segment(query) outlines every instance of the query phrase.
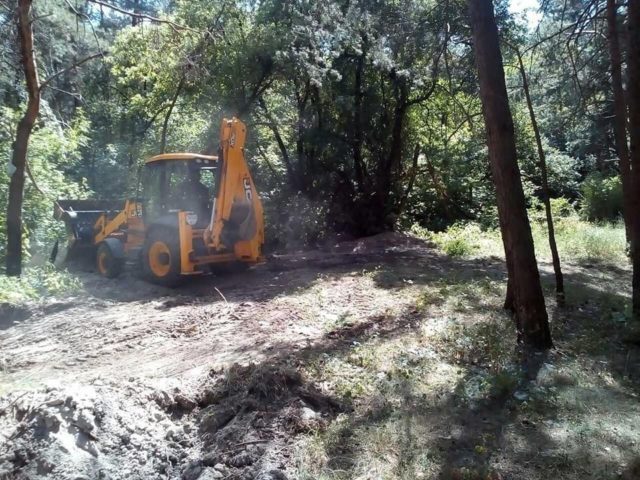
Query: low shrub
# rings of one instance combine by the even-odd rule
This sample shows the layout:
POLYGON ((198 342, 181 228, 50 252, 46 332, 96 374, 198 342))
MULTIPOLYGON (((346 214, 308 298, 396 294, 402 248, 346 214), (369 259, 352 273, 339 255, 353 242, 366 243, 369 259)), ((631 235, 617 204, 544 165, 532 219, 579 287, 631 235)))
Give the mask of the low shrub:
POLYGON ((553 218, 556 219, 562 218, 575 217, 577 214, 576 208, 571 203, 569 200, 563 197, 550 199, 551 209, 553 218))
MULTIPOLYGON (((597 261, 601 262, 620 263, 627 262, 625 230, 622 222, 612 223, 596 223, 588 222, 575 218, 563 218, 556 221, 556 237, 561 259, 597 261)), ((534 238, 536 242, 537 249, 543 249, 544 256, 548 256, 548 242, 546 228, 534 228, 534 238)))
POLYGON ((472 255, 478 248, 476 240, 483 234, 477 225, 471 224, 456 224, 443 232, 432 232, 422 227, 415 225, 412 227, 411 232, 416 235, 434 242, 446 255, 453 257, 467 257, 472 255))
POLYGON ((581 187, 582 202, 581 214, 584 219, 591 221, 616 221, 621 215, 623 206, 622 185, 619 177, 606 177, 599 173, 593 173, 586 178, 581 187))
POLYGON ((0 276, 0 303, 10 303, 15 304, 24 302, 30 300, 36 300, 45 296, 58 295, 64 293, 68 293, 80 289, 81 285, 80 281, 66 270, 59 270, 50 264, 45 266, 29 267, 24 269, 22 276, 18 277, 14 277, 0 276))
MULTIPOLYGON (((551 211, 555 223, 565 218, 577 218, 577 209, 571 204, 569 200, 563 197, 550 199, 551 211)), ((546 225, 546 210, 543 202, 537 198, 533 197, 531 204, 528 210, 528 217, 531 223, 538 223, 546 225)))
POLYGON ((452 257, 462 257, 470 255, 474 251, 473 245, 470 244, 466 238, 460 237, 453 237, 445 240, 442 247, 444 252, 448 255, 452 257))

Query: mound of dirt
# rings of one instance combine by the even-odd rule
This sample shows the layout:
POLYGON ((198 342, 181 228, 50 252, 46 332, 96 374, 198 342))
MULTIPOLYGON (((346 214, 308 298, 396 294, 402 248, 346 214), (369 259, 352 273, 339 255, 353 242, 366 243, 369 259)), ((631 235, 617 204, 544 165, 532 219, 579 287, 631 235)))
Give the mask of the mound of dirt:
POLYGON ((94 385, 72 386, 62 389, 51 389, 23 394, 13 394, 3 399, 0 421, 0 434, 7 440, 0 449, 0 476, 12 474, 19 478, 35 478, 48 475, 52 478, 97 479, 154 478, 174 472, 182 460, 195 456, 194 441, 185 437, 181 443, 170 432, 189 430, 186 423, 176 423, 169 413, 152 401, 158 393, 154 389, 133 383, 123 386, 94 382, 94 385))
POLYGON ((223 374, 216 376, 211 383, 203 388, 199 400, 200 409, 196 416, 203 448, 207 453, 192 467, 197 468, 220 465, 226 467, 225 478, 252 479, 282 479, 287 477, 283 470, 287 462, 287 445, 297 433, 324 428, 330 419, 344 408, 330 397, 321 393, 315 386, 307 384, 297 371, 282 365, 241 366, 235 365, 223 374))
POLYGON ((422 248, 433 248, 433 245, 425 240, 409 234, 398 232, 384 232, 379 234, 354 240, 341 242, 333 246, 332 250, 341 253, 369 254, 374 253, 383 253, 391 251, 419 250, 422 248))
POLYGON ((434 244, 413 235, 397 232, 386 232, 353 240, 339 240, 334 242, 328 241, 320 249, 281 254, 270 254, 267 264, 267 269, 274 271, 285 271, 313 267, 320 269, 327 269, 365 263, 388 253, 400 253, 409 251, 420 252, 434 249, 434 244))
POLYGON ((179 388, 159 389, 131 381, 125 384, 105 384, 99 381, 86 385, 9 395, 0 401, 0 435, 6 439, 0 447, 0 478, 61 478, 86 479, 181 478, 185 480, 238 479, 286 479, 287 447, 295 433, 322 428, 343 407, 312 385, 308 385, 297 371, 283 366, 236 366, 224 372, 212 372, 193 389, 183 390, 179 388))

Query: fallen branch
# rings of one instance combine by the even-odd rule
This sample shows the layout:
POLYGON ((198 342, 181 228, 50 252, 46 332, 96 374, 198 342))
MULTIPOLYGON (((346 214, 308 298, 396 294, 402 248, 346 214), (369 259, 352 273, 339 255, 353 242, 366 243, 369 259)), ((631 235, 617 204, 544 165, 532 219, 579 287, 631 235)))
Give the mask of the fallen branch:
POLYGON ((29 392, 25 392, 17 397, 16 399, 11 402, 6 406, 1 409, 0 410, 0 416, 4 415, 5 412, 15 404, 16 404, 18 400, 19 400, 27 394, 29 392))
POLYGON ((270 442, 272 440, 266 439, 262 439, 264 440, 259 440, 249 441, 243 442, 236 444, 229 449, 222 451, 221 454, 223 455, 235 452, 236 451, 240 448, 251 445, 266 443, 270 442))
POLYGON ((216 291, 222 298, 227 305, 228 303, 228 301, 227 300, 220 290, 216 287, 213 288, 216 290, 216 291))
POLYGON ((81 432, 87 436, 90 440, 98 442, 100 440, 94 434, 87 430, 83 428, 75 422, 71 422, 70 424, 75 427, 81 432))
POLYGON ((259 440, 247 441, 236 444, 232 447, 235 448, 233 449, 249 445, 259 444, 263 443, 267 443, 271 440, 267 439, 263 439, 259 440))

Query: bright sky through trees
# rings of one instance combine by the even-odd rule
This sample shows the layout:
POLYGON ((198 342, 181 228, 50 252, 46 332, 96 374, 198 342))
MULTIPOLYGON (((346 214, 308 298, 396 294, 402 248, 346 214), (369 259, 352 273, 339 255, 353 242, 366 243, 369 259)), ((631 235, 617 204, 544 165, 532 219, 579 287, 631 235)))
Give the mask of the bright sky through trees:
POLYGON ((510 10, 514 13, 524 18, 528 24, 530 28, 535 28, 541 17, 539 10, 539 0, 510 0, 510 10))

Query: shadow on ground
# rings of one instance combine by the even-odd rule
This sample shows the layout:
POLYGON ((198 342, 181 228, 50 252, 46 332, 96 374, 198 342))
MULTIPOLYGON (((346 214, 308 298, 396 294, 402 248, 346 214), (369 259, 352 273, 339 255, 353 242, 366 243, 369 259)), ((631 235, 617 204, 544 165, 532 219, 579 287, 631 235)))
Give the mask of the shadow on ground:
MULTIPOLYGON (((464 309, 447 311, 446 315, 461 313, 461 338, 447 338, 445 345, 431 345, 422 337, 441 316, 446 299, 436 299, 424 308, 409 307, 399 315, 377 316, 328 331, 320 340, 304 348, 284 342, 275 346, 269 358, 255 369, 293 368, 304 373, 305 382, 329 392, 340 409, 319 412, 327 422, 295 438, 295 478, 429 478, 458 479, 637 478, 640 410, 637 403, 640 369, 638 344, 628 341, 630 325, 620 317, 629 298, 624 286, 629 272, 610 269, 604 271, 576 266, 567 273, 568 300, 565 308, 558 308, 548 299, 556 347, 546 355, 527 354, 510 347, 500 364, 491 362, 494 337, 483 338, 492 323, 497 325, 496 335, 510 331, 510 319, 500 309, 503 291, 490 285, 505 280, 502 266, 495 260, 455 261, 432 253, 414 256, 403 254, 387 255, 383 264, 373 257, 362 263, 371 271, 377 287, 399 290, 409 285, 435 289, 445 295, 453 292, 441 286, 457 285, 452 294, 464 293, 464 309), (429 379, 442 367, 457 372, 435 389, 429 379), (365 383, 360 392, 340 389, 343 383, 365 383), (391 347, 391 355, 383 361, 368 361, 365 352, 370 351, 372 356, 388 354, 391 347), (462 355, 457 351, 462 336, 468 342, 462 355), (489 282, 488 288, 477 289, 477 282, 489 282), (336 371, 334 363, 344 364, 344 372, 336 371)), ((504 334, 505 345, 514 345, 514 332, 504 334)), ((549 291, 549 273, 542 275, 549 291)), ((341 275, 341 269, 332 269, 330 275, 341 275)))

